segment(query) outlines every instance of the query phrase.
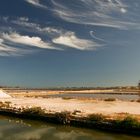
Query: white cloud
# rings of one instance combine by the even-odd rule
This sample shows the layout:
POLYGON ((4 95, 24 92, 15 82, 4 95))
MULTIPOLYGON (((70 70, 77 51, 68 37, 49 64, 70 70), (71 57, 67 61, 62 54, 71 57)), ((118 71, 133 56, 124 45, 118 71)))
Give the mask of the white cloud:
POLYGON ((46 34, 61 34, 62 33, 62 29, 58 29, 54 27, 47 27, 49 26, 45 27, 41 27, 41 25, 37 23, 31 22, 30 22, 28 17, 17 17, 17 19, 9 21, 10 22, 19 26, 22 26, 24 28, 28 28, 28 31, 32 30, 31 31, 40 33, 44 34, 48 33, 46 34))
POLYGON ((53 34, 61 34, 62 32, 62 30, 52 27, 46 27, 38 29, 42 32, 53 34))
POLYGON ((46 9, 48 7, 40 3, 40 0, 24 0, 27 2, 33 5, 41 8, 45 8, 46 9))
POLYGON ((57 33, 57 37, 52 37, 52 42, 50 43, 47 42, 42 40, 40 37, 36 36, 22 35, 18 33, 14 32, 6 33, 0 33, 0 56, 20 56, 34 52, 34 51, 33 47, 46 49, 50 49, 63 50, 62 48, 58 46, 57 48, 53 46, 56 46, 56 44, 60 45, 64 45, 64 47, 68 47, 80 50, 97 50, 95 49, 103 45, 101 45, 93 41, 88 40, 86 39, 82 39, 76 36, 74 32, 66 31, 65 32, 60 30, 60 31, 54 28, 49 28, 46 30, 48 30, 52 33, 58 32, 57 33), (31 47, 28 46, 33 46, 31 47), (25 46, 27 47, 24 47, 25 46))
POLYGON ((27 17, 19 17, 19 21, 25 21, 25 22, 29 21, 29 18, 27 17))
POLYGON ((53 43, 64 45, 69 47, 81 50, 95 50, 96 48, 102 46, 96 43, 96 42, 85 39, 81 39, 76 36, 74 32, 66 32, 68 33, 63 34, 58 37, 53 39, 53 41, 52 39, 53 43))
POLYGON ((126 13, 128 11, 126 9, 122 8, 120 10, 122 13, 126 13))
POLYGON ((34 31, 37 30, 39 31, 40 29, 40 25, 36 23, 30 22, 28 17, 16 17, 18 18, 10 21, 8 21, 15 24, 21 26, 28 28, 31 28, 33 30, 34 28, 34 31))
POLYGON ((9 18, 8 16, 0 16, 0 20, 3 21, 7 22, 9 18))
POLYGON ((25 36, 26 35, 21 35, 15 32, 11 32, 13 33, 1 33, 0 36, 0 56, 21 56, 27 54, 33 53, 34 51, 34 49, 30 47, 31 48, 27 48, 27 47, 32 46, 38 48, 46 49, 50 49, 63 50, 59 48, 56 48, 51 44, 42 40, 40 37, 34 37, 36 36, 31 37, 27 35, 25 36), (26 48, 24 47, 25 45, 26 47, 26 48), (22 44, 22 48, 21 46, 22 44))
MULTIPOLYGON (((17 20, 11 21, 14 23, 21 26, 26 27, 33 30, 35 32, 37 32, 43 34, 48 34, 51 39, 52 37, 52 42, 56 44, 61 44, 78 49, 83 50, 94 49, 98 46, 100 46, 99 44, 93 41, 88 40, 84 39, 81 39, 76 36, 74 32, 72 32, 65 30, 61 28, 62 29, 58 28, 60 29, 53 27, 42 27, 38 24, 31 22, 23 20, 19 20, 21 19, 25 19, 23 18, 17 18, 17 20)), ((104 41, 102 40, 98 38, 98 42, 99 41, 104 41)), ((94 37, 93 39, 97 39, 97 38, 94 37)))
MULTIPOLYGON (((60 28, 45 26, 47 27, 43 27, 39 24, 32 22, 29 21, 31 20, 27 17, 17 17, 16 20, 8 20, 9 23, 15 24, 19 26, 18 30, 22 30, 20 31, 26 30, 32 34, 33 33, 39 34, 36 36, 22 35, 16 32, 12 32, 14 31, 12 29, 10 33, 4 33, 9 31, 3 31, 0 35, 1 38, 4 39, 5 42, 9 42, 13 44, 19 44, 25 46, 32 46, 45 49, 53 49, 62 50, 60 46, 63 45, 66 47, 69 47, 81 50, 94 50, 100 46, 103 46, 92 40, 84 39, 85 38, 80 38, 77 36, 76 36, 75 32, 70 31, 60 28), (43 41, 40 36, 48 36, 49 42, 47 41, 43 41), (57 43, 57 47, 55 47, 56 45, 57 43)), ((99 39, 95 41, 101 41, 99 39)), ((94 37, 93 39, 95 39, 94 37)))
POLYGON ((9 46, 5 44, 4 40, 0 38, 0 56, 21 56, 26 53, 27 53, 26 50, 18 48, 12 47, 9 46))
POLYGON ((92 38, 99 41, 106 42, 104 39, 97 37, 95 35, 94 31, 90 31, 89 33, 92 38))
MULTIPOLYGON (((140 19, 138 18, 134 20, 132 16, 133 13, 132 10, 129 10, 132 8, 130 4, 126 3, 125 1, 119 0, 80 0, 72 1, 72 4, 66 1, 62 1, 62 0, 59 1, 55 0, 51 0, 53 4, 54 9, 54 13, 62 19, 66 21, 81 24, 91 25, 100 26, 109 27, 126 29, 133 28, 140 28, 140 19)), ((134 13, 137 14, 138 17, 138 13, 134 13)))
POLYGON ((50 49, 57 49, 55 48, 50 44, 46 42, 45 42, 39 37, 33 37, 35 36, 31 37, 27 35, 26 36, 18 34, 19 33, 14 32, 9 34, 7 33, 2 33, 2 36, 1 36, 4 40, 9 41, 13 43, 24 45, 29 46, 34 46, 39 48, 50 49))

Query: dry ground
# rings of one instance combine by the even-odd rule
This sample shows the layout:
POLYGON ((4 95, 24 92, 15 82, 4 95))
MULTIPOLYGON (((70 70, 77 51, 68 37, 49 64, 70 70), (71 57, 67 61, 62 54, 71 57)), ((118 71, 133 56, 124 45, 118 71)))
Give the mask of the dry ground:
POLYGON ((72 99, 66 100, 59 98, 12 98, 6 99, 0 99, 0 101, 6 102, 4 101, 10 101, 13 107, 14 105, 16 108, 25 107, 40 107, 48 111, 53 112, 59 112, 68 111, 73 112, 76 110, 81 112, 80 114, 84 116, 94 113, 99 114, 107 115, 120 114, 124 114, 128 113, 133 115, 140 116, 140 103, 138 102, 120 101, 112 101, 112 102, 93 100, 86 100, 72 99))

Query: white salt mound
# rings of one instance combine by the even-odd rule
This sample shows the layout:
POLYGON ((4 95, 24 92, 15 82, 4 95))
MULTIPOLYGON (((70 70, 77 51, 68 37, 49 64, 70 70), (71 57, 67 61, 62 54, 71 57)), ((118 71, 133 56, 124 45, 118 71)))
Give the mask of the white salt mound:
POLYGON ((5 91, 0 90, 0 98, 10 98, 12 97, 4 92, 5 91))

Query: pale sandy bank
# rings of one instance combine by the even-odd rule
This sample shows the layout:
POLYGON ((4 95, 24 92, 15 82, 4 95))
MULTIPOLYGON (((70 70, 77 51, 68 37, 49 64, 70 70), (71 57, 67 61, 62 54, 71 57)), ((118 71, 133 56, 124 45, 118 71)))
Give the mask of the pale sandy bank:
POLYGON ((42 98, 10 98, 8 99, 4 98, 2 99, 1 97, 0 101, 10 101, 12 106, 17 107, 15 108, 30 107, 40 107, 45 109, 46 111, 55 112, 69 111, 72 112, 76 110, 81 111, 80 115, 86 115, 94 113, 100 113, 106 115, 110 115, 116 113, 127 113, 136 115, 140 116, 140 103, 138 102, 117 101, 109 102, 104 101, 88 100, 80 100, 74 99, 66 100, 59 98, 46 98, 48 99, 42 98))

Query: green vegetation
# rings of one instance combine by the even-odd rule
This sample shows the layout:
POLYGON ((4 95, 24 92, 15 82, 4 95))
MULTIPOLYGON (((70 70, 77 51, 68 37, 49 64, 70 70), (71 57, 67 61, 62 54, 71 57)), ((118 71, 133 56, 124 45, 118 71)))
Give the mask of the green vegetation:
POLYGON ((135 128, 140 129, 140 122, 135 118, 131 116, 126 116, 123 120, 117 119, 119 120, 114 120, 113 122, 114 126, 121 128, 127 129, 131 129, 135 128))
POLYGON ((62 124, 67 125, 65 124, 85 127, 91 128, 95 128, 113 131, 125 132, 129 133, 130 132, 139 133, 140 131, 140 123, 137 119, 132 116, 131 116, 128 114, 127 113, 125 118, 124 116, 123 119, 120 117, 118 117, 118 119, 113 118, 109 118, 109 116, 105 116, 101 114, 93 114, 86 116, 88 117, 82 116, 77 115, 77 113, 82 113, 78 110, 73 111, 75 112, 70 112, 66 111, 53 113, 52 112, 48 112, 40 107, 24 108, 18 108, 18 109, 10 106, 10 102, 0 102, 0 114, 5 114, 9 116, 15 116, 23 118, 37 119, 42 121, 46 121, 56 123, 62 124))
POLYGON ((92 115, 88 115, 87 120, 93 122, 103 122, 105 118, 102 114, 90 114, 92 115))
POLYGON ((22 112, 23 114, 27 114, 30 115, 28 114, 33 115, 44 115, 45 117, 45 111, 40 107, 31 107, 33 108, 28 108, 23 110, 22 112))
POLYGON ((54 114, 57 119, 58 122, 62 124, 70 124, 71 116, 70 112, 64 111, 65 112, 56 113, 54 114))

